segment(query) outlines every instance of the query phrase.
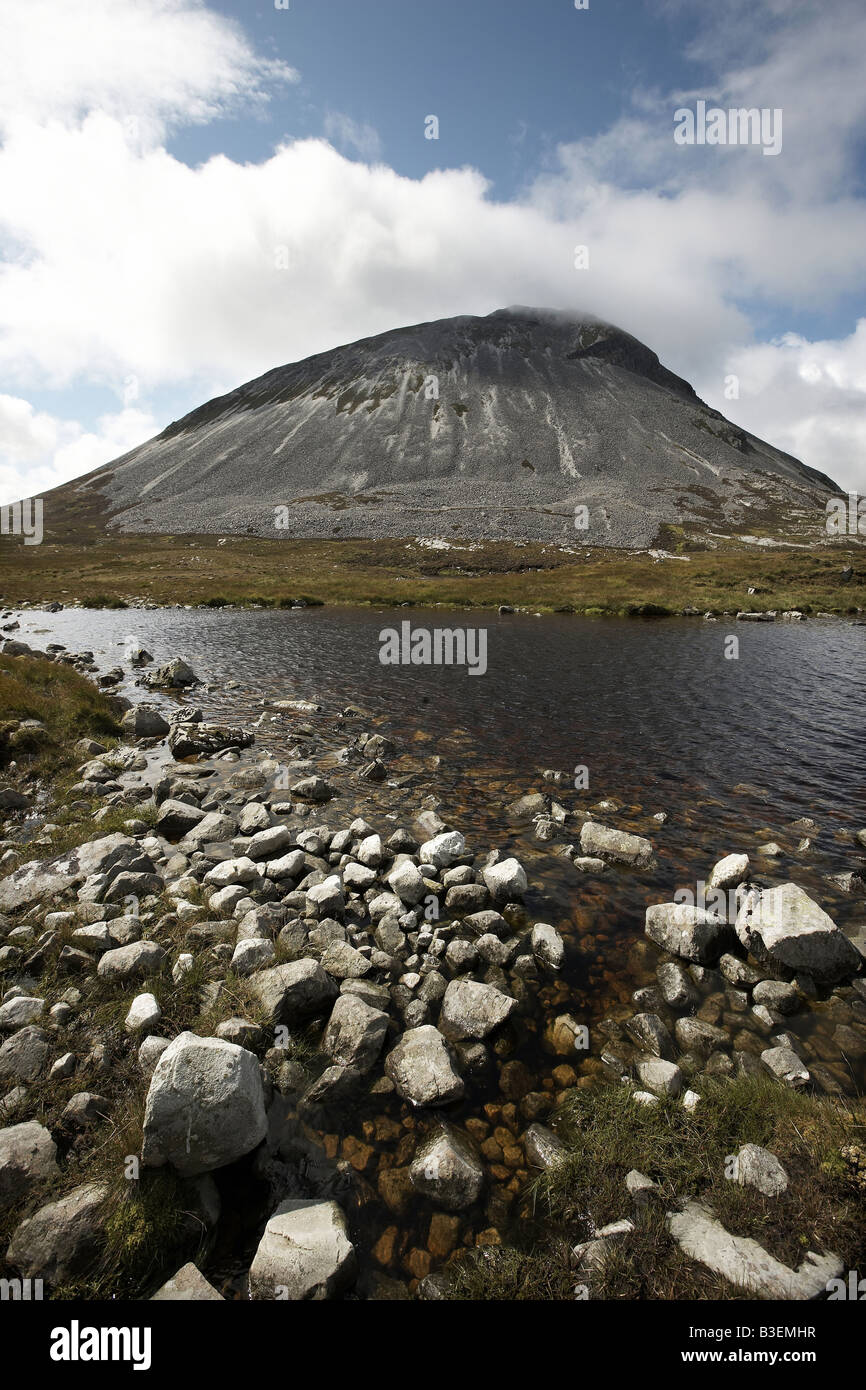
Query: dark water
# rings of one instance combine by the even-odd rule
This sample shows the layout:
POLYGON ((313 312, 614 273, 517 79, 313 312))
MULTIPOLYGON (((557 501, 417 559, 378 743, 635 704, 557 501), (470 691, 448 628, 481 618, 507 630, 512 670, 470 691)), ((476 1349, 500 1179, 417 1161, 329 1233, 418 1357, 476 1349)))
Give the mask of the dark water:
POLYGON ((90 647, 110 665, 121 658, 124 637, 132 633, 160 660, 172 654, 186 657, 204 678, 218 687, 237 680, 242 689, 214 689, 205 700, 211 709, 238 717, 252 713, 260 696, 317 698, 330 709, 354 701, 384 715, 398 735, 427 730, 437 744, 461 728, 469 756, 517 778, 532 779, 537 768, 589 766, 591 797, 618 796, 666 809, 698 795, 718 803, 713 820, 719 834, 741 830, 743 801, 731 789, 743 781, 766 788, 771 817, 780 824, 807 814, 841 827, 866 820, 862 738, 866 730, 866 628, 838 622, 754 624, 503 617, 411 610, 412 626, 485 626, 488 633, 488 671, 477 678, 456 667, 381 666, 378 633, 409 616, 409 610, 186 611, 178 610, 29 614, 20 636, 36 632, 75 649, 90 647), (724 659, 725 640, 732 633, 740 640, 739 660, 724 659))
MULTIPOLYGON (((607 1015, 621 1020, 633 1012, 631 992, 653 980, 657 955, 643 946, 644 908, 706 878, 718 857, 736 851, 749 852, 757 880, 770 883, 793 879, 813 895, 843 928, 866 918, 866 899, 828 883, 828 875, 865 866, 853 833, 866 825, 863 765, 866 698, 866 628, 835 621, 765 624, 583 620, 409 610, 188 611, 180 610, 23 614, 21 639, 93 650, 102 669, 120 663, 126 637, 133 636, 160 660, 185 657, 208 686, 189 697, 208 714, 247 724, 260 716, 262 698, 308 698, 326 707, 308 720, 336 748, 350 736, 333 721, 342 706, 357 703, 398 746, 388 774, 404 786, 357 784, 316 817, 336 828, 360 812, 387 834, 386 813, 407 826, 427 795, 434 793, 444 818, 462 830, 481 859, 493 845, 519 855, 530 877, 528 919, 550 921, 562 932, 569 954, 563 976, 540 990, 538 1016, 527 1021, 507 1058, 525 1063, 537 1088, 554 1095, 569 1081, 551 1076, 558 1063, 542 1043, 545 1023, 558 1012, 572 1012, 592 1027, 607 1015), (652 838, 659 868, 642 876, 614 868, 600 877, 583 877, 557 849, 580 838, 574 823, 551 844, 537 841, 531 825, 509 822, 503 808, 525 791, 549 792, 570 811, 612 797, 618 809, 595 813, 597 819, 652 838), (479 678, 455 667, 382 666, 378 633, 409 618, 415 627, 487 627, 487 673, 479 678), (575 766, 588 767, 589 790, 574 790, 575 766), (567 774, 561 786, 541 780, 545 767, 567 774), (758 853, 772 839, 784 851, 777 860, 758 853), (726 641, 739 639, 739 659, 725 659, 726 641), (803 816, 818 822, 809 832, 792 824, 803 816)), ((372 1149, 368 1165, 340 1134, 328 1143, 354 1165, 370 1195, 359 1218, 370 1248, 390 1223, 401 1233, 387 1270, 403 1279, 425 1269, 405 1253, 424 1249, 430 1211, 384 1212, 376 1195, 377 1165, 406 1161, 387 1134, 395 1118, 411 1133, 414 1121, 383 1101, 356 1120, 354 1136, 372 1149)), ((821 1000, 783 1025, 807 1040, 811 1058, 828 1066, 846 1091, 863 1082, 861 1063, 841 1058, 832 1040, 841 1001, 821 1000)), ((492 1166, 499 1203, 474 1217, 474 1233, 499 1224, 523 1178, 492 1166)), ((293 746, 291 718, 259 727, 256 745, 278 754, 293 746)), ((495 1079, 475 1089, 454 1116, 460 1122, 503 1100, 495 1079)), ((586 1082, 597 1073, 603 1038, 594 1033, 593 1056, 577 1067, 586 1082)))

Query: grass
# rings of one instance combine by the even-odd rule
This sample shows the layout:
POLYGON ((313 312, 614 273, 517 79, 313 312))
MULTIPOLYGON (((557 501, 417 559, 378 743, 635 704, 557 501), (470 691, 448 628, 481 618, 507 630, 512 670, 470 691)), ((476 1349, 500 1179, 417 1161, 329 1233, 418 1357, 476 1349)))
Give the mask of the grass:
POLYGON ((862 550, 847 541, 806 549, 761 549, 732 545, 716 550, 687 549, 691 543, 682 537, 667 538, 669 547, 689 557, 685 560, 655 562, 647 553, 587 550, 575 542, 573 553, 553 544, 488 542, 439 551, 405 540, 297 540, 204 536, 103 536, 95 533, 84 543, 46 540, 40 547, 9 545, 0 549, 0 599, 8 604, 60 601, 105 606, 142 600, 162 604, 188 603, 219 607, 234 604, 284 609, 300 598, 309 603, 494 608, 501 604, 603 615, 669 614, 688 606, 715 613, 753 607, 848 613, 866 606, 866 579, 861 564, 862 550), (855 566, 854 580, 841 584, 840 573, 847 564, 855 566))
POLYGON ((115 741, 121 732, 117 707, 114 701, 73 668, 41 659, 0 655, 0 767, 14 784, 32 782, 50 775, 54 780, 84 761, 74 744, 83 737, 89 737, 107 745, 115 741), (40 720, 44 728, 32 730, 19 728, 22 721, 40 720))
POLYGON ((535 1179, 523 1203, 512 1246, 500 1252, 483 1251, 460 1256, 450 1267, 450 1298, 495 1299, 575 1297, 564 1289, 582 1278, 568 1269, 566 1251, 605 1225, 629 1216, 636 1229, 617 1242, 592 1280, 592 1297, 619 1299, 741 1298, 750 1296, 683 1256, 667 1232, 663 1216, 689 1196, 705 1201, 731 1233, 756 1239, 775 1257, 796 1269, 808 1250, 834 1250, 849 1269, 866 1263, 866 1102, 818 1098, 788 1089, 769 1079, 747 1077, 724 1081, 702 1081, 702 1101, 693 1113, 673 1101, 646 1108, 635 1105, 625 1086, 572 1091, 557 1115, 557 1129, 569 1152, 563 1164, 535 1179), (787 1192, 773 1199, 725 1178, 725 1161, 745 1143, 761 1144, 779 1157, 790 1178, 787 1192), (635 1168, 656 1182, 660 1195, 635 1209, 624 1184, 627 1172, 635 1168))

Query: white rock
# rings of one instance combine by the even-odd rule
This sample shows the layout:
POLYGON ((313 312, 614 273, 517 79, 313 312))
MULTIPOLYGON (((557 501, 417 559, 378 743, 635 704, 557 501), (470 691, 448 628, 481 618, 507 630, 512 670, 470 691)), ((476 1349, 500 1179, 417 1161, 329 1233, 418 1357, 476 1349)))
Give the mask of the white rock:
POLYGON ((316 1200, 290 1200, 282 1203, 268 1221, 250 1270, 250 1296, 254 1299, 322 1300, 335 1297, 353 1282, 357 1269, 355 1250, 349 1239, 344 1214, 336 1202, 316 1200))
POLYGON ((526 874, 522 866, 516 858, 509 858, 486 867, 483 871, 484 882, 494 900, 505 901, 520 899, 527 890, 528 882, 526 874))
POLYGON ((843 1263, 835 1254, 819 1255, 809 1251, 800 1267, 796 1272, 771 1256, 755 1240, 731 1235, 703 1204, 690 1200, 681 1213, 668 1214, 667 1223, 670 1234, 687 1256, 700 1262, 735 1285, 770 1299, 785 1300, 810 1300, 825 1292, 828 1281, 842 1273, 843 1263))
POLYGON ((158 1022, 162 1016, 162 1011, 153 993, 141 993, 134 998, 125 1019, 125 1028, 131 1032, 139 1032, 153 1028, 158 1022))
POLYGON ((466 849, 464 836, 460 832, 450 831, 439 834, 422 844, 419 853, 420 862, 430 864, 439 869, 447 867, 465 855, 466 849))
POLYGON ((275 950, 272 940, 265 938, 250 937, 242 939, 237 943, 231 959, 231 968, 238 974, 242 976, 251 974, 255 971, 269 965, 275 959, 275 950))
POLYGON ((184 1177, 201 1174, 233 1162, 259 1145, 267 1130, 261 1072, 257 1058, 252 1053, 229 1042, 184 1032, 162 1053, 153 1072, 147 1098, 143 1134, 142 1161, 147 1167, 171 1163, 184 1177))

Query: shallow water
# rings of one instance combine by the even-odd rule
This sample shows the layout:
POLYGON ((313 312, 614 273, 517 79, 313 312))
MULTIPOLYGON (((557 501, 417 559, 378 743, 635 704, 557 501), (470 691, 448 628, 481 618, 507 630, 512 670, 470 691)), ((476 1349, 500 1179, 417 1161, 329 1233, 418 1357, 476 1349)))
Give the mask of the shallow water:
MULTIPOLYGON (((718 857, 738 850, 749 853, 759 882, 800 882, 843 927, 866 918, 866 900, 829 884, 827 875, 864 866, 853 832, 866 824, 862 752, 866 701, 866 628, 835 620, 791 624, 619 621, 406 610, 307 609, 284 612, 175 610, 26 613, 16 636, 40 646, 55 640, 74 650, 92 649, 102 670, 119 663, 126 638, 132 635, 160 661, 181 655, 208 684, 188 697, 207 714, 246 725, 262 714, 261 699, 306 698, 324 705, 323 715, 293 716, 259 727, 256 745, 280 755, 296 744, 290 730, 299 719, 322 731, 335 749, 351 735, 333 722, 341 707, 357 703, 398 746, 388 774, 400 787, 351 782, 347 798, 312 815, 336 828, 359 812, 388 834, 387 813, 405 825, 432 791, 446 820, 462 830, 481 859, 493 845, 518 855, 529 873, 528 918, 553 922, 565 938, 569 957, 563 976, 541 988, 538 1011, 499 1059, 524 1062, 535 1089, 557 1094, 566 1082, 551 1075, 558 1063, 542 1046, 543 1024, 556 1013, 571 1011, 590 1025, 593 1058, 576 1068, 587 1080, 605 1041, 593 1028, 604 1016, 628 1017, 632 990, 653 981, 657 954, 643 946, 644 908, 706 878, 718 857), (620 809, 595 813, 598 819, 652 838, 659 867, 646 875, 613 868, 600 877, 582 877, 557 849, 580 838, 577 824, 548 844, 535 839, 531 825, 509 822, 503 808, 521 793, 541 790, 572 810, 612 797, 620 809), (454 667, 382 666, 378 633, 407 619, 416 627, 487 627, 488 671, 480 678, 454 667), (779 860, 760 856, 757 847, 773 839, 783 848, 779 860), (577 791, 572 781, 576 765, 588 767, 589 789, 577 791), (541 780, 544 768, 563 769, 567 779, 559 787, 541 780), (725 659, 726 639, 739 638, 739 660, 725 659), (808 815, 819 827, 807 833, 792 823, 808 815)), ((376 1191, 377 1174, 410 1147, 414 1121, 392 1098, 355 1114, 353 1134, 328 1138, 329 1162, 338 1155, 358 1172, 359 1222, 371 1247, 389 1225, 398 1227, 394 1256, 380 1265, 403 1280, 424 1271, 425 1261, 407 1252, 424 1250, 431 1210, 418 1203, 399 1215, 383 1210, 376 1191), (399 1142, 388 1128, 401 1125, 399 1142)), ((847 1090, 864 1081, 862 1059, 841 1059, 830 1035, 843 1015, 821 1001, 783 1025, 807 1040, 813 1057, 827 1063, 847 1090)), ((468 1235, 502 1223, 522 1178, 500 1166, 493 1189, 501 1201, 470 1218, 468 1235)), ((505 1101, 495 1074, 452 1114, 458 1122, 505 1101)))

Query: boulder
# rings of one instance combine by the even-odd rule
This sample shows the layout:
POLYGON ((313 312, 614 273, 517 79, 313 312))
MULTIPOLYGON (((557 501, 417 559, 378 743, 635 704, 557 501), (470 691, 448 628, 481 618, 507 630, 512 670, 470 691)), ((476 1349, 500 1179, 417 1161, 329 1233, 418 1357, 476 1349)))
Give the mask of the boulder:
POLYGON ((134 839, 118 832, 88 842, 52 859, 30 861, 0 880, 0 912, 11 912, 38 902, 55 902, 69 889, 82 883, 87 878, 97 874, 106 873, 114 866, 141 855, 141 848, 134 839))
POLYGON ((717 862, 710 874, 707 884, 708 888, 725 891, 737 887, 748 878, 750 863, 748 855, 744 854, 729 854, 717 862))
POLYGON ((544 1125, 536 1123, 528 1128, 523 1137, 524 1149, 529 1166, 549 1171, 557 1166, 567 1158, 567 1150, 556 1134, 544 1125))
POLYGON ((145 704, 140 704, 126 711, 122 717, 121 724, 124 734, 133 738, 146 738, 163 737, 169 733, 170 725, 155 707, 145 704))
POLYGON ((423 878, 417 867, 412 861, 407 859, 395 866, 387 876, 387 881, 390 888, 403 902, 411 906, 416 905, 425 895, 427 891, 423 878))
POLYGON ((192 831, 205 818, 201 809, 186 802, 169 798, 161 803, 157 817, 156 826, 157 833, 172 841, 179 840, 192 831))
POLYGON ((4 1042, 0 1050, 0 1082, 24 1083, 34 1081, 45 1069, 50 1053, 49 1035, 37 1026, 28 1026, 20 1029, 4 1042))
POLYGON ((642 869, 651 867, 655 864, 653 844, 647 839, 615 829, 593 821, 586 821, 581 829, 580 846, 583 855, 642 869))
POLYGON ((793 1088, 799 1088, 808 1084, 811 1078, 809 1071, 799 1056, 788 1046, 778 1045, 761 1052, 761 1061, 770 1073, 785 1084, 793 1088))
POLYGON ((0 1129, 0 1211, 4 1211, 29 1194, 32 1189, 59 1176, 56 1146, 49 1131, 39 1123, 32 1121, 0 1129))
POLYGON ((325 802, 336 794, 335 789, 320 776, 314 775, 300 780, 291 787, 291 796, 298 800, 319 803, 325 802))
POLYGON ((444 1125, 422 1142, 410 1167, 410 1179, 415 1190, 432 1201, 437 1206, 449 1211, 461 1211, 478 1200, 484 1185, 484 1169, 470 1141, 450 1126, 444 1125))
POLYGON ((554 973, 561 970, 565 961, 565 950, 563 942, 559 934, 553 926, 539 922, 533 927, 531 935, 531 946, 533 954, 542 967, 554 973))
POLYGON ((174 758, 180 760, 193 756, 212 757, 230 747, 239 749, 249 747, 254 741, 254 734, 240 728, 206 723, 189 723, 174 723, 168 738, 168 744, 174 758))
POLYGON ((389 1014, 369 1005, 356 995, 341 994, 334 1006, 322 1040, 322 1050, 338 1064, 353 1067, 362 1073, 368 1072, 374 1065, 379 1055, 389 1024, 389 1014))
POLYGON ((761 892, 754 889, 746 895, 736 919, 736 932, 742 944, 757 960, 769 962, 784 971, 794 974, 809 974, 817 983, 835 983, 859 971, 861 960, 858 952, 829 916, 802 888, 790 882, 761 892))
POLYGON ((284 1200, 269 1219, 253 1260, 249 1275, 250 1295, 253 1299, 323 1300, 337 1297, 353 1283, 357 1272, 357 1262, 354 1248, 348 1236, 344 1213, 335 1201, 313 1200, 284 1200))
POLYGON ((723 918, 702 908, 683 903, 669 902, 652 905, 646 909, 645 933, 654 943, 670 953, 691 961, 706 964, 716 959, 732 940, 733 934, 723 918))
POLYGON ((224 1301, 223 1297, 200 1272, 193 1262, 185 1265, 154 1294, 151 1301, 224 1301))
POLYGON ((121 983, 150 976, 160 972, 166 959, 166 951, 156 943, 149 940, 141 940, 106 952, 101 956, 96 972, 101 978, 114 980, 121 983))
POLYGON ((318 961, 307 957, 299 960, 257 972, 249 978, 248 987, 259 1000, 271 1022, 291 1026, 305 1021, 324 1010, 338 995, 337 987, 318 961))
POLYGON ((447 1104, 462 1097, 464 1093, 464 1082, 455 1070, 445 1037, 432 1025, 423 1025, 406 1031, 386 1060, 385 1070, 402 1098, 415 1106, 435 1106, 447 1104))
POLYGON ((142 1162, 147 1166, 161 1166, 169 1162, 183 1176, 193 1176, 226 1166, 258 1146, 267 1130, 261 1073, 257 1057, 246 1049, 216 1038, 203 1038, 187 1031, 176 1037, 160 1056, 153 1073, 147 1097, 143 1131, 142 1162))
POLYGON ((739 1184, 751 1186, 767 1196, 774 1197, 784 1193, 788 1186, 788 1176, 784 1168, 776 1156, 761 1146, 749 1143, 741 1147, 736 1157, 736 1177, 739 1184))
POLYGON ((136 996, 131 1005, 125 1019, 124 1026, 130 1032, 142 1033, 151 1031, 159 1021, 162 1015, 161 1009, 153 993, 143 993, 136 996))
POLYGON ((509 858, 486 867, 483 871, 484 882, 492 898, 500 903, 520 899, 527 890, 528 884, 526 873, 517 859, 509 858))
POLYGON ((687 1256, 698 1261, 733 1284, 770 1300, 811 1300, 826 1292, 828 1281, 839 1276, 844 1264, 837 1255, 808 1252, 800 1268, 794 1271, 771 1256, 754 1240, 729 1234, 708 1208, 699 1202, 689 1201, 681 1212, 668 1215, 667 1226, 672 1237, 687 1256))
POLYGON ((43 1015, 45 1007, 45 999, 23 995, 7 1001, 0 1008, 0 1032, 13 1031, 30 1024, 34 1024, 43 1015))
POLYGON ((443 998, 439 1021, 439 1025, 443 1034, 455 1041, 471 1038, 483 1039, 508 1019, 517 1007, 517 1001, 491 985, 474 981, 460 979, 450 981, 443 998))
POLYGON ((433 865, 437 869, 446 868, 466 854, 465 840, 462 834, 456 831, 450 831, 436 835, 422 844, 418 852, 420 863, 433 865))
POLYGON ((275 948, 273 943, 269 938, 249 937, 238 941, 231 959, 231 967, 239 976, 247 976, 269 964, 275 958, 275 948))
POLYGON ((6 1255, 7 1262, 25 1277, 43 1279, 51 1286, 62 1284, 82 1273, 94 1262, 104 1243, 104 1203, 108 1193, 107 1185, 97 1183, 88 1183, 78 1187, 57 1201, 41 1207, 16 1229, 6 1255))
POLYGON ((656 1057, 638 1059, 637 1071, 642 1085, 653 1095, 674 1098, 680 1094, 684 1083, 684 1076, 680 1068, 673 1063, 656 1057))

